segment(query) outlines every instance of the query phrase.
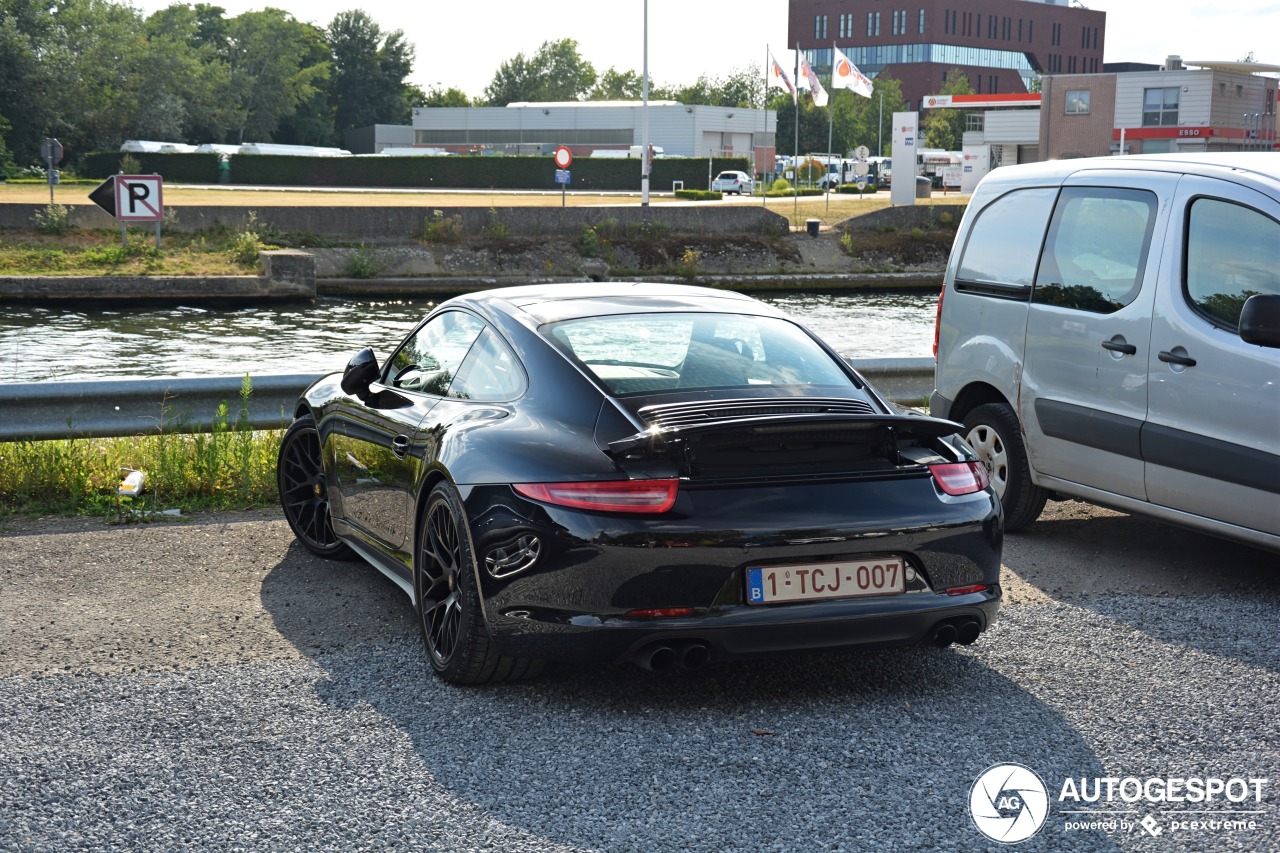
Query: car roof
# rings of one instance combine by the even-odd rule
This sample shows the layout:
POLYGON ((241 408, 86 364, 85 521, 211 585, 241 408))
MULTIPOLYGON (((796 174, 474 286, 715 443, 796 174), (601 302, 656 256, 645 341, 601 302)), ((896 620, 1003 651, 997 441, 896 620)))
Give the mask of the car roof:
POLYGON ((474 302, 511 314, 524 314, 539 324, 584 317, 633 313, 678 312, 730 313, 763 316, 786 317, 785 313, 754 298, 732 291, 678 284, 643 282, 585 282, 579 283, 525 285, 484 291, 456 298, 458 302, 474 302))
POLYGON ((1180 174, 1187 173, 1211 176, 1246 184, 1280 194, 1280 156, 1272 152, 1220 152, 1216 153, 1186 153, 1110 156, 1059 160, 1002 167, 992 170, 985 178, 993 184, 1024 184, 1037 181, 1058 183, 1076 174, 1093 171, 1154 171, 1180 174))

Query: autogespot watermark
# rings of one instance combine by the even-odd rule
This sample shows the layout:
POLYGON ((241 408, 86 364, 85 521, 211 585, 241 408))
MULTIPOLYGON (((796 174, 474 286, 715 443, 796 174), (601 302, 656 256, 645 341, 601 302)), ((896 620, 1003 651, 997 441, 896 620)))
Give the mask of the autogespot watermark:
POLYGON ((1177 777, 1066 777, 1056 789, 1056 809, 1045 782, 1036 772, 1018 763, 995 764, 978 776, 970 790, 969 807, 974 826, 990 840, 1012 844, 1031 838, 1047 825, 1059 825, 1063 833, 1087 831, 1114 834, 1141 834, 1155 838, 1166 835, 1232 833, 1256 831, 1267 816, 1266 795, 1271 783, 1267 778, 1232 776, 1177 777))

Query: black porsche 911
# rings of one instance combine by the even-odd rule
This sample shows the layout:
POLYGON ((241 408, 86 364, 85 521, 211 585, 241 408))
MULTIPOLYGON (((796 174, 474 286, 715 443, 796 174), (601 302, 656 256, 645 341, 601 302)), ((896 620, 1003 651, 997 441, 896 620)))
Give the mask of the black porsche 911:
POLYGON ((1000 600, 1001 507, 981 463, 957 435, 961 425, 900 409, 885 399, 827 345, 777 309, 741 294, 680 285, 592 283, 504 288, 450 299, 427 316, 381 366, 369 348, 353 356, 344 373, 321 378, 304 393, 280 448, 278 478, 284 514, 301 544, 324 557, 359 555, 391 578, 411 598, 433 669, 449 683, 479 683, 535 676, 545 662, 634 662, 653 671, 758 656, 894 644, 973 642, 995 616, 1000 600))

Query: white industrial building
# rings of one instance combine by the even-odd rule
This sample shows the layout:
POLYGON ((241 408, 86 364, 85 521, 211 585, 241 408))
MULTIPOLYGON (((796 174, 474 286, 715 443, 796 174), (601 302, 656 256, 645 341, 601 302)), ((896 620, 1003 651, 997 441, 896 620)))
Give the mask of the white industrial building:
MULTIPOLYGON (((413 145, 461 153, 486 153, 516 155, 550 155, 557 146, 567 146, 575 157, 616 156, 642 144, 645 108, 642 102, 611 102, 565 102, 515 103, 502 107, 430 107, 413 109, 413 145)), ((656 153, 677 157, 750 157, 759 167, 773 163, 777 113, 769 110, 679 104, 673 101, 650 101, 647 108, 649 142, 656 153)))

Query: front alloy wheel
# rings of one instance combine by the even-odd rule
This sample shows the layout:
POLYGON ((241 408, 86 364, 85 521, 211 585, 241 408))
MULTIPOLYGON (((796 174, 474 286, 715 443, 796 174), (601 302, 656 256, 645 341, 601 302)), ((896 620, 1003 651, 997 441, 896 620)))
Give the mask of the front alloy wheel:
POLYGON ((319 437, 314 420, 308 414, 295 420, 283 437, 278 457, 277 472, 277 485, 284 514, 297 539, 310 551, 326 558, 348 558, 353 555, 349 548, 333 533, 327 483, 323 469, 319 437))

